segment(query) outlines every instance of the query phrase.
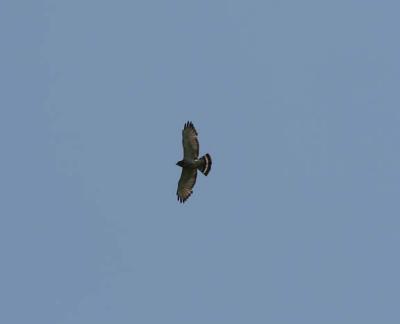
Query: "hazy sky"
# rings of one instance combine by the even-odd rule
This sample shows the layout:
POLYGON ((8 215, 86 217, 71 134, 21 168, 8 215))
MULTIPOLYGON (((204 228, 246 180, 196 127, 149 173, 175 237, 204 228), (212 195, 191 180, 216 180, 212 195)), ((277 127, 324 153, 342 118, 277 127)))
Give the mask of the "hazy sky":
POLYGON ((20 1, 2 0, 0 6, 0 152, 0 291, 0 323, 84 324, 133 323, 147 324, 338 323, 400 323, 400 205, 400 80, 399 3, 395 1, 208 1, 132 1, 116 0, 20 1), (181 130, 187 119, 193 121, 199 133, 201 154, 208 152, 213 156, 213 168, 207 178, 199 174, 193 196, 182 206, 175 197, 180 170, 175 164, 182 157, 181 130))

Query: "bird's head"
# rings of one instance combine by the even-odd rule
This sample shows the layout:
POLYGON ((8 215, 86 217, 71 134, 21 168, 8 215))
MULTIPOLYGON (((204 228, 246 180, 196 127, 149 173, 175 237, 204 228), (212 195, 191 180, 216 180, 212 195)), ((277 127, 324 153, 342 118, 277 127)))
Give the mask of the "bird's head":
POLYGON ((178 166, 183 167, 184 165, 184 161, 182 160, 180 161, 179 161, 175 164, 178 166))

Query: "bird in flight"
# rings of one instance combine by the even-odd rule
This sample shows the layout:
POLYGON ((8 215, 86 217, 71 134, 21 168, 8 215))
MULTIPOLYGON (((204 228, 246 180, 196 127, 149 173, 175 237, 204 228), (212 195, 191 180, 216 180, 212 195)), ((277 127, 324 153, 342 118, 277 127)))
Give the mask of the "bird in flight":
POLYGON ((193 188, 196 182, 197 174, 197 170, 200 170, 206 177, 211 170, 212 160, 210 154, 206 154, 199 158, 199 142, 197 136, 198 134, 192 122, 186 122, 182 131, 183 159, 175 164, 182 168, 182 172, 178 183, 177 194, 177 198, 179 202, 183 203, 190 197, 193 192, 193 188))

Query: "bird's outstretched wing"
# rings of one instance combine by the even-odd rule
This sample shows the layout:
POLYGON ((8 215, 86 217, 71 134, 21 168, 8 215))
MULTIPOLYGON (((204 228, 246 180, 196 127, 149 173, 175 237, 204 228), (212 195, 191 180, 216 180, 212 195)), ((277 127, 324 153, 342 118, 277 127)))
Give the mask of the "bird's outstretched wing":
POLYGON ((185 123, 184 128, 182 131, 182 140, 184 155, 184 159, 187 160, 193 160, 198 158, 199 154, 199 144, 197 136, 198 134, 192 122, 189 122, 185 123))
POLYGON ((192 190, 196 182, 197 174, 197 170, 192 168, 184 167, 182 170, 181 176, 178 183, 177 194, 177 198, 179 202, 183 203, 189 198, 193 191, 192 190))

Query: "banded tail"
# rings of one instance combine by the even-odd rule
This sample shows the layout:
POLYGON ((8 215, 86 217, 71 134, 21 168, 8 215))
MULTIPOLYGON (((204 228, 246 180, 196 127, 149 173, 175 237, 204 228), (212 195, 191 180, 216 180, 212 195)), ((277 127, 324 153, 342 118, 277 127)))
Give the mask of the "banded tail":
POLYGON ((201 162, 200 166, 197 168, 206 176, 207 176, 211 169, 212 164, 212 160, 210 154, 207 153, 199 159, 201 162))

